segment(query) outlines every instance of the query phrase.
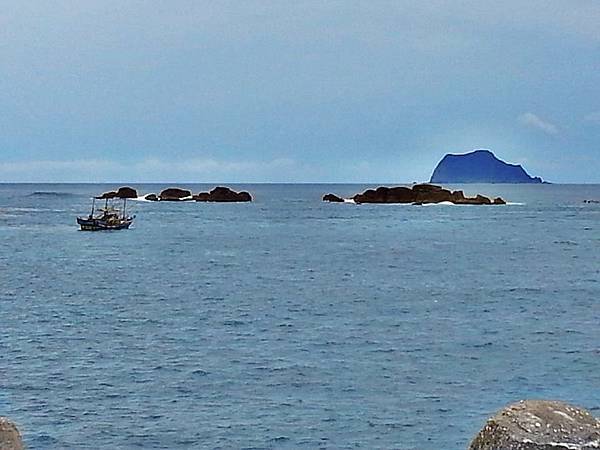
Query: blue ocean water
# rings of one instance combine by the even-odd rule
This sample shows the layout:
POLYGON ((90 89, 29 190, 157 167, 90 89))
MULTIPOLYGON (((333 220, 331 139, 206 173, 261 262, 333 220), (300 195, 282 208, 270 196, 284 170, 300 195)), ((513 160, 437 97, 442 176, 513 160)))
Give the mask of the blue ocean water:
MULTIPOLYGON (((600 185, 484 185, 463 187, 467 193, 503 196, 513 204, 499 207, 324 204, 319 199, 327 191, 349 196, 369 186, 353 185, 236 185, 255 196, 253 204, 167 203, 129 202, 137 218, 130 231, 92 233, 78 231, 74 216, 88 214, 91 197, 116 185, 4 185, 0 187, 0 413, 18 422, 31 449, 107 449, 270 448, 464 449, 489 415, 507 403, 524 398, 562 399, 600 412, 600 204, 582 204, 583 199, 600 199, 600 185)), ((135 186, 143 193, 159 191, 162 186, 135 186)), ((184 185, 197 192, 213 186, 184 185)))

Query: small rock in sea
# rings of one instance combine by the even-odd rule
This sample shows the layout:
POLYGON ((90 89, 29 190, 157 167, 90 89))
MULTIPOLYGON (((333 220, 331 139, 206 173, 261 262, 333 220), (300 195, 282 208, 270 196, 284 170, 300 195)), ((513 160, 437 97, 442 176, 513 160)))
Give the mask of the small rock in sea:
POLYGON ((344 199, 333 194, 330 193, 323 196, 322 200, 328 202, 344 202, 344 199))
POLYGON ((215 188, 208 193, 204 192, 197 194, 199 195, 194 196, 194 200, 201 202, 251 202, 252 198, 250 194, 244 191, 240 192, 236 192, 227 187, 220 186, 215 188))
POLYGON ((469 450, 528 450, 575 449, 579 450, 598 449, 600 442, 600 420, 596 419, 585 409, 558 401, 527 400, 509 405, 488 420, 484 427, 470 444, 469 450))
POLYGON ((591 199, 587 200, 584 200, 583 203, 592 204, 599 204, 600 202, 600 200, 596 200, 591 199))
POLYGON ((0 416, 0 450, 23 450, 24 448, 20 432, 14 423, 8 419, 0 416))
POLYGON ((115 191, 108 191, 110 192, 106 192, 95 198, 100 199, 111 199, 116 198, 118 197, 118 193, 115 191))
POLYGON ((507 202, 500 197, 498 197, 494 199, 493 204, 498 205, 505 205, 506 203, 507 202))
POLYGON ((149 201, 158 201, 159 199, 157 195, 153 193, 149 194, 147 194, 144 198, 149 201))
POLYGON ((159 199, 161 201, 181 201, 188 198, 192 195, 190 191, 185 189, 177 188, 168 188, 160 192, 159 199))
POLYGON ((117 197, 124 199, 125 198, 129 198, 129 199, 138 197, 137 191, 134 189, 130 187, 124 186, 126 187, 120 187, 117 191, 117 197))

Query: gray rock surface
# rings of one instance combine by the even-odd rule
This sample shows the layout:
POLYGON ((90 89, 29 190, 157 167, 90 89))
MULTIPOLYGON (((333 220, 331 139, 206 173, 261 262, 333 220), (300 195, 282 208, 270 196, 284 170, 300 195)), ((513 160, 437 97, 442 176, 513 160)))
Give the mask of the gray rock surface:
POLYGON ((558 401, 526 400, 507 406, 489 419, 484 427, 470 444, 469 450, 583 450, 600 449, 600 421, 594 417, 585 409, 558 401))
POLYGON ((23 450, 24 448, 20 432, 14 423, 8 419, 0 416, 0 450, 23 450))

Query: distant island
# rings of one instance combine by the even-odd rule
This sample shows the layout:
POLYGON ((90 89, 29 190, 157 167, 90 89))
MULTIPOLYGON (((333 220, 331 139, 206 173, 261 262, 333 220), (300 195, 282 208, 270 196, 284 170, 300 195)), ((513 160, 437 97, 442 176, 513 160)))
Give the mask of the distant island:
POLYGON ((532 177, 525 171, 521 165, 511 164, 505 162, 497 158, 491 151, 482 149, 463 154, 446 154, 436 167, 430 179, 430 183, 543 183, 541 177, 532 177))

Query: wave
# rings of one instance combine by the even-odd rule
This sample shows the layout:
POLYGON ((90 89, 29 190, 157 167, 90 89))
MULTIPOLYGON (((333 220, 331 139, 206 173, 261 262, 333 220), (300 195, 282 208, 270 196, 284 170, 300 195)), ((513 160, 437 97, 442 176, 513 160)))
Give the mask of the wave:
POLYGON ((69 197, 74 196, 74 194, 66 192, 44 191, 37 191, 27 195, 30 197, 69 197))

